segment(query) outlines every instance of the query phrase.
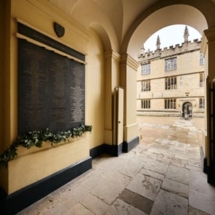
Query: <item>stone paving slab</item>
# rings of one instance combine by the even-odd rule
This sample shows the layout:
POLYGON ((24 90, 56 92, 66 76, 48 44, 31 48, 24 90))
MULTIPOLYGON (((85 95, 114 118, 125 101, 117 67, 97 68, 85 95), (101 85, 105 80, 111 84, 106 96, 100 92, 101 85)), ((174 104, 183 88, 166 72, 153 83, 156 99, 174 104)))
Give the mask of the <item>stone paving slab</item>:
POLYGON ((119 199, 117 199, 108 210, 105 214, 106 215, 147 215, 147 214, 132 206, 119 199))
MULTIPOLYGON (((199 171, 191 170, 190 173, 190 189, 194 190, 198 192, 210 195, 214 198, 215 198, 215 187, 207 183, 207 175, 204 173, 199 171)), ((215 204, 214 207, 215 209, 215 204)))
POLYGON ((150 176, 151 177, 162 181, 164 179, 164 175, 162 174, 157 173, 150 170, 149 170, 142 168, 140 171, 140 173, 146 176, 150 176))
POLYGON ((80 185, 91 191, 92 190, 96 187, 94 186, 98 186, 98 184, 102 183, 106 178, 112 174, 112 172, 108 170, 106 170, 102 168, 98 168, 97 170, 93 170, 92 174, 89 175, 80 181, 78 181, 80 185))
POLYGON ((139 161, 134 159, 130 160, 131 159, 126 159, 126 162, 124 166, 123 164, 123 167, 118 171, 121 173, 130 177, 133 177, 139 172, 143 165, 142 162, 139 161))
POLYGON ((106 179, 100 184, 91 191, 92 194, 97 197, 103 201, 107 204, 111 205, 119 195, 125 188, 131 180, 131 178, 127 176, 123 175, 119 173, 114 173, 114 174, 111 179, 110 177, 106 179))
POLYGON ((24 210, 18 213, 17 215, 32 215, 45 214, 47 215, 53 213, 51 214, 58 213, 65 213, 67 210, 67 208, 60 202, 51 195, 47 195, 47 196, 33 204, 24 210))
POLYGON ((165 178, 163 182, 161 188, 162 186, 162 189, 175 194, 183 197, 188 198, 189 194, 189 186, 186 185, 175 181, 170 180, 166 178, 165 178))
POLYGON ((188 164, 188 160, 176 157, 175 157, 173 158, 172 158, 170 162, 172 165, 180 167, 184 167, 188 164))
POLYGON ((72 189, 68 189, 65 191, 60 192, 62 190, 60 189, 56 190, 59 192, 54 192, 51 194, 62 203, 67 209, 71 209, 75 205, 89 193, 89 190, 81 186, 77 186, 77 187, 72 189))
POLYGON ((126 189, 120 194, 119 198, 123 201, 146 213, 146 214, 150 214, 152 207, 154 202, 138 194, 133 192, 126 189))
POLYGON ((166 178, 179 182, 184 184, 189 185, 189 170, 184 168, 171 165, 170 165, 168 169, 166 174, 166 178))
POLYGON ((161 190, 160 191, 154 203, 151 214, 149 215, 187 215, 188 209, 188 200, 184 198, 174 194, 161 190))
POLYGON ((191 207, 195 208, 210 214, 213 215, 215 215, 215 197, 211 196, 211 195, 200 192, 190 189, 189 192, 189 203, 191 207))
POLYGON ((63 214, 66 215, 94 215, 94 214, 82 205, 79 203, 77 204, 70 210, 63 214))
POLYGON ((168 164, 158 161, 151 159, 147 159, 143 164, 143 168, 146 169, 162 174, 165 174, 166 173, 168 168, 168 164))
POLYGON ((191 207, 192 206, 189 206, 189 210, 188 215, 211 215, 207 213, 199 210, 191 207))
POLYGON ((148 176, 145 176, 139 173, 138 173, 129 184, 126 188, 131 191, 139 194, 140 195, 145 197, 153 201, 154 201, 158 193, 162 182, 159 180, 152 178, 148 176))
POLYGON ((88 194, 85 198, 80 201, 80 203, 94 214, 96 215, 100 215, 104 213, 108 209, 109 205, 105 203, 98 198, 91 194, 88 194))

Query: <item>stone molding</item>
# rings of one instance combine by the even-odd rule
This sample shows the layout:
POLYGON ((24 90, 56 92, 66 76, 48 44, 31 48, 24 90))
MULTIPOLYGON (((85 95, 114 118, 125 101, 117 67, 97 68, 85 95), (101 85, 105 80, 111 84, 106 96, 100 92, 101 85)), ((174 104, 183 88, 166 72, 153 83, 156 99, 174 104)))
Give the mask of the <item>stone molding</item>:
POLYGON ((207 39, 208 43, 213 42, 215 42, 215 28, 210 28, 212 29, 208 29, 204 31, 204 33, 207 39))
POLYGON ((204 57, 205 57, 207 49, 207 45, 208 47, 207 43, 207 39, 205 35, 206 34, 203 34, 201 46, 200 51, 202 52, 204 57))
POLYGON ((203 32, 203 34, 201 46, 201 51, 205 57, 205 55, 208 47, 208 44, 215 42, 215 28, 210 28, 212 29, 208 29, 203 32))
POLYGON ((104 52, 104 57, 107 58, 111 58, 115 60, 118 60, 119 62, 120 58, 120 54, 112 50, 104 52))
POLYGON ((122 55, 120 60, 120 64, 125 64, 132 68, 133 69, 137 71, 139 66, 139 63, 133 58, 128 54, 124 54, 126 55, 122 55))

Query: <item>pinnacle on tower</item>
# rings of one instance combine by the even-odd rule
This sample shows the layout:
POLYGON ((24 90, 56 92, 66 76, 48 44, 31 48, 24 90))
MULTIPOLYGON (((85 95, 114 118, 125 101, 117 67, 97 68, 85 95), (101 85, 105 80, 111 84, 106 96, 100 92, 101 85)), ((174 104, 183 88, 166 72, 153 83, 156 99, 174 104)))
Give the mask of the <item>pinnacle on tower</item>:
POLYGON ((184 42, 188 42, 189 32, 187 27, 186 25, 184 32, 184 42))
POLYGON ((143 44, 140 50, 140 55, 144 55, 145 53, 145 51, 144 44, 143 44))
POLYGON ((160 40, 159 34, 157 37, 156 47, 157 45, 157 50, 161 49, 160 48, 160 43, 161 45, 160 40))

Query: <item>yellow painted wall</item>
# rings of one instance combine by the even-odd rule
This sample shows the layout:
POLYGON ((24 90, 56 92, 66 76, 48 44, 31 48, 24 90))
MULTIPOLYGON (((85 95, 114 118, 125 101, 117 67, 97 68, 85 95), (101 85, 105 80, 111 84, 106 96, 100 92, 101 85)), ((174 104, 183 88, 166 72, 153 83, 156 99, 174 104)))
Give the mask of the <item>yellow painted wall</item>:
POLYGON ((104 73, 105 71, 105 83, 104 81, 105 89, 105 95, 104 93, 105 99, 105 105, 104 109, 105 109, 104 115, 105 119, 105 123, 104 128, 105 128, 104 135, 104 140, 106 144, 110 144, 110 146, 113 142, 113 113, 114 115, 113 106, 113 100, 114 88, 120 86, 120 77, 119 79, 120 74, 119 65, 120 55, 112 50, 110 50, 105 52, 104 56, 105 60, 105 65, 104 63, 105 68, 104 73))
MULTIPOLYGON (((17 18, 36 28, 49 36, 83 53, 87 53, 87 45, 89 38, 89 34, 87 30, 72 21, 69 21, 68 17, 51 6, 48 1, 22 0, 11 0, 11 8, 10 5, 10 1, 8 0, 7 1, 9 11, 5 12, 8 17, 8 21, 6 31, 8 27, 8 34, 4 33, 6 37, 5 44, 5 50, 6 55, 4 57, 5 62, 4 73, 4 105, 5 110, 4 114, 5 118, 5 122, 2 126, 5 128, 3 145, 5 147, 10 145, 17 136, 18 108, 18 95, 17 88, 18 84, 17 57, 17 40, 16 36, 17 28, 17 18), (58 39, 53 30, 53 24, 54 20, 65 27, 65 34, 62 39, 58 39)), ((9 194, 20 189, 45 177, 69 166, 88 157, 90 148, 89 143, 90 142, 89 138, 84 138, 84 139, 56 147, 35 152, 27 151, 25 155, 19 156, 15 159, 9 162, 8 170, 0 169, 0 184, 5 190, 9 194)), ((90 92, 94 95, 88 94, 86 100, 89 101, 86 112, 90 114, 95 107, 95 103, 91 103, 88 98, 91 98, 98 103, 97 110, 99 110, 101 116, 103 115, 102 110, 101 94, 98 93, 101 89, 103 79, 101 69, 95 79, 91 78, 91 86, 87 85, 87 88, 97 86, 90 92), (98 75, 100 75, 100 79, 98 79, 98 75)), ((90 121, 95 119, 86 117, 86 124, 92 125, 96 124, 95 128, 98 129, 97 123, 102 126, 102 120, 94 121, 90 121)), ((103 143, 101 136, 102 136, 102 128, 101 131, 101 135, 95 136, 90 140, 95 144, 103 143)), ((96 70, 102 65, 98 65, 90 70, 96 70)), ((2 97, 0 93, 0 102, 2 97)), ((98 45, 98 50, 101 48, 98 45)), ((1 108, 0 115, 2 112, 1 108)))
POLYGON ((130 142, 128 141, 130 141, 138 136, 138 130, 136 120, 136 110, 135 112, 136 106, 136 96, 137 84, 136 86, 137 76, 136 72, 138 65, 138 63, 133 59, 129 56, 128 55, 126 61, 125 60, 124 62, 122 58, 121 71, 121 84, 125 91, 124 102, 125 107, 124 108, 125 112, 124 119, 124 141, 130 142), (128 65, 122 64, 125 62, 128 65))
MULTIPOLYGON (((26 149, 20 149, 20 151, 24 150, 25 152, 16 159, 9 162, 8 171, 9 171, 8 176, 8 193, 12 193, 15 191, 20 189, 54 173, 85 159, 89 154, 89 142, 87 137, 83 137, 73 142, 65 143, 52 147, 45 147, 41 149, 34 149, 29 151, 32 153, 26 153, 26 149)), ((45 143, 49 145, 51 144, 45 143)))
POLYGON ((127 67, 127 95, 126 106, 128 110, 127 119, 126 121, 127 125, 132 124, 136 122, 136 112, 134 111, 136 107, 136 97, 135 99, 136 91, 136 71, 133 69, 129 67, 127 67))
POLYGON ((104 70, 104 64, 103 47, 101 41, 99 37, 95 31, 92 30, 90 31, 91 35, 90 40, 88 44, 88 54, 86 57, 87 64, 86 67, 86 111, 86 124, 89 124, 93 126, 93 132, 89 136, 90 148, 93 148, 104 143, 104 107, 105 109, 104 101, 105 103, 104 88, 105 84, 104 83, 105 79, 104 78, 105 75, 104 70))

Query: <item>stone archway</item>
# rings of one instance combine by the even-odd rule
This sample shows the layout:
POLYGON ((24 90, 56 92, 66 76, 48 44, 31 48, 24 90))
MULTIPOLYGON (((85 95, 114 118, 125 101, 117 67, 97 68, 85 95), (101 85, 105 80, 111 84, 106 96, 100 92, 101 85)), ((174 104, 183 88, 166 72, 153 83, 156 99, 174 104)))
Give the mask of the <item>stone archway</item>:
POLYGON ((192 117, 192 110, 193 106, 192 103, 188 102, 184 102, 186 103, 183 103, 182 108, 182 117, 185 117, 186 114, 188 117, 192 117))
MULTIPOLYGON (((171 25, 178 24, 183 24, 191 26, 198 30, 203 36, 203 40, 202 44, 201 51, 204 55, 206 64, 205 69, 205 77, 207 77, 210 82, 215 76, 214 70, 215 66, 212 62, 213 62, 213 56, 215 56, 215 27, 215 19, 213 18, 212 11, 214 11, 214 5, 211 5, 211 1, 203 5, 200 5, 200 1, 196 1, 191 3, 191 4, 184 1, 176 1, 172 4, 164 0, 164 4, 162 6, 158 4, 160 3, 155 4, 151 11, 147 10, 146 14, 142 13, 140 16, 129 30, 123 41, 121 48, 121 53, 128 53, 133 59, 138 60, 138 54, 141 46, 147 39, 151 35, 161 28, 171 25), (206 12, 210 10, 210 15, 206 12), (156 6, 158 7, 156 10, 156 6)), ((209 135, 203 132, 204 140, 201 149, 202 159, 206 158, 204 164, 207 169, 210 165, 209 156, 210 152, 209 143, 209 135)), ((205 132, 210 128, 210 118, 206 109, 205 114, 205 132)), ((188 103, 183 106, 190 109, 189 113, 192 117, 192 103, 190 106, 188 103)), ((205 90, 206 106, 208 106, 207 96, 207 92, 205 90)), ((205 89, 207 89, 207 84, 205 89)))

